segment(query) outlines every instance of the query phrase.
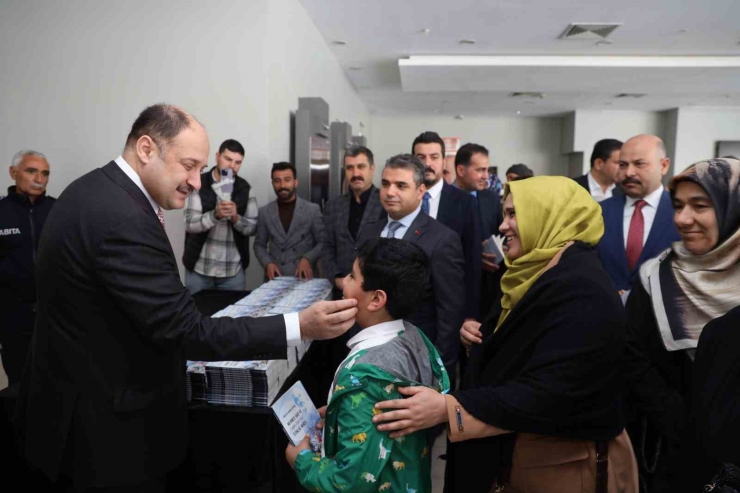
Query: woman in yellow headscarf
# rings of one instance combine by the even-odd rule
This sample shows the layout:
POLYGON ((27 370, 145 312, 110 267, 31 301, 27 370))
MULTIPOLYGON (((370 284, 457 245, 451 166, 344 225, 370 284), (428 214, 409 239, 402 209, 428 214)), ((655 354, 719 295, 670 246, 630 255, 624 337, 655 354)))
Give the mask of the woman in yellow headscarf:
POLYGON ((600 263, 594 248, 601 238, 604 228, 600 207, 581 186, 568 178, 544 176, 506 183, 503 223, 500 230, 507 238, 506 273, 502 279, 503 300, 480 327, 463 328, 460 339, 472 350, 461 390, 445 396, 417 388, 402 391, 412 398, 378 404, 378 409, 395 409, 374 417, 379 429, 392 431, 391 438, 442 423, 448 424, 446 491, 468 493, 498 491, 550 493, 561 492, 637 492, 637 467, 621 416, 619 368, 623 355, 626 320, 621 300, 600 263))

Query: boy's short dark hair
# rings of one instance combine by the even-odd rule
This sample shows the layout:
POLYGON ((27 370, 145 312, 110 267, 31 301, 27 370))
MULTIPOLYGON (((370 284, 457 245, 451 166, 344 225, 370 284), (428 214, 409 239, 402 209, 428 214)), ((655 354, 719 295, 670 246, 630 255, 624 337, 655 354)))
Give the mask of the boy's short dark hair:
POLYGON ((359 268, 363 278, 362 290, 366 291, 383 290, 387 296, 386 310, 393 319, 401 319, 408 316, 415 308, 425 292, 429 283, 430 273, 430 261, 425 252, 417 245, 401 239, 375 238, 364 243, 360 249, 357 259, 359 268))
POLYGON ((296 170, 295 166, 288 162, 278 162, 273 164, 271 172, 271 179, 275 171, 291 170, 294 179, 296 179, 296 170))
POLYGON ((233 139, 227 139, 220 145, 218 153, 222 154, 225 150, 242 155, 242 158, 245 154, 245 150, 243 146, 237 141, 233 139))

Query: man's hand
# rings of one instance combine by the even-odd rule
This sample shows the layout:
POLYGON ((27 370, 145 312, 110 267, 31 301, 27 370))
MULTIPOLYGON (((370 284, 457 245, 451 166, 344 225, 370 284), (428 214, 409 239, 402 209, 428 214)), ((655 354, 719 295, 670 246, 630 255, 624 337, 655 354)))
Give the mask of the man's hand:
POLYGON ((460 331, 460 339, 463 345, 469 350, 473 345, 482 343, 482 334, 479 329, 482 324, 476 321, 466 321, 463 325, 460 331))
MULTIPOLYGON (((482 252, 482 267, 484 271, 488 272, 493 273, 499 270, 500 266, 495 263, 497 256, 493 254, 482 252)), ((486 239, 488 240, 484 240, 482 244, 484 245, 491 240, 486 239)))
POLYGON ((299 314, 299 320, 301 337, 304 341, 308 339, 317 340, 331 339, 341 335, 351 328, 355 322, 357 300, 353 299, 346 299, 334 301, 320 301, 303 310, 299 314))
POLYGON ((295 276, 302 279, 311 280, 313 277, 313 270, 310 262, 307 258, 303 257, 299 262, 295 274, 295 276))
POLYGON ((427 387, 419 386, 417 387, 399 387, 398 392, 410 398, 385 401, 374 404, 376 409, 396 409, 395 411, 385 412, 373 417, 372 421, 376 424, 379 431, 393 431, 389 438, 394 439, 420 430, 429 428, 448 421, 446 401, 444 395, 427 387))
POLYGON ((272 262, 266 266, 265 272, 269 280, 273 280, 274 278, 282 275, 276 263, 272 262))
POLYGON ((217 204, 216 210, 216 219, 231 218, 236 214, 236 204, 231 201, 222 201, 217 204))
POLYGON ((303 450, 311 451, 309 439, 309 435, 306 435, 302 441, 296 446, 289 443, 286 449, 285 453, 286 459, 290 466, 294 469, 294 465, 297 457, 303 450))
POLYGON ((343 290, 344 278, 344 277, 339 276, 334 278, 334 283, 337 289, 341 290, 339 291, 343 290))

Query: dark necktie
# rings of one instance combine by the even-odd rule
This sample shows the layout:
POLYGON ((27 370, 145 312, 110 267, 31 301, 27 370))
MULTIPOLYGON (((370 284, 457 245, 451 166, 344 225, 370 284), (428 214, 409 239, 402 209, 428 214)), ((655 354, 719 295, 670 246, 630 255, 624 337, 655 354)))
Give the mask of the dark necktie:
POLYGON ((424 193, 421 211, 428 215, 430 214, 430 204, 429 202, 431 198, 431 196, 428 191, 424 193))

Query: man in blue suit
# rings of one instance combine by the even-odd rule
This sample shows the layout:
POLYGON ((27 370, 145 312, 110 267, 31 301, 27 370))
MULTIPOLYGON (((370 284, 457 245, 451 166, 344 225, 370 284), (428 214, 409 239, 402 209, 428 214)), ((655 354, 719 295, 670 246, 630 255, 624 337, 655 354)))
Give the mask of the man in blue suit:
POLYGON ((638 135, 625 142, 620 152, 618 179, 623 188, 625 196, 615 196, 601 203, 606 232, 597 247, 603 266, 619 291, 629 290, 631 283, 636 277, 643 262, 658 255, 680 238, 673 221, 674 211, 669 192, 664 189, 661 182, 662 178, 668 171, 670 164, 663 141, 654 135, 638 135))

